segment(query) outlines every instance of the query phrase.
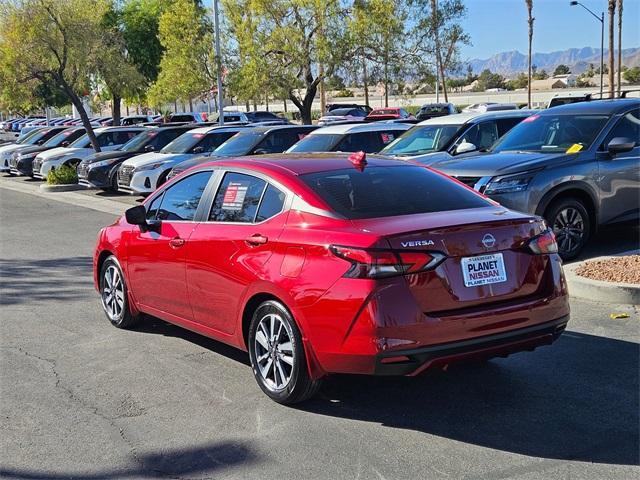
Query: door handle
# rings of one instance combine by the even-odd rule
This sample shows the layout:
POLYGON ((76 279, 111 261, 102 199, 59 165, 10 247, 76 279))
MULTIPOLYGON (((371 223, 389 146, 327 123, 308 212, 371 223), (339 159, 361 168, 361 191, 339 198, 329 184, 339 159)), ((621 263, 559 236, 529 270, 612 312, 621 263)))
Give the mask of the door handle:
POLYGON ((245 239, 245 242, 251 246, 255 246, 265 244, 268 242, 268 237, 259 234, 255 234, 245 239))
POLYGON ((169 242, 170 247, 176 249, 181 247, 185 244, 185 240, 179 237, 173 237, 169 242))

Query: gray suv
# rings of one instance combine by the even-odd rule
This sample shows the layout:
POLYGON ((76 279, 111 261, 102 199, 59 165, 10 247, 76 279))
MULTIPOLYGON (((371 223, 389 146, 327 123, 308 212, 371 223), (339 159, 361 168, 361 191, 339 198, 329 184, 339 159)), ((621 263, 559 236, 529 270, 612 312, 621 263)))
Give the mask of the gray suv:
POLYGON ((575 258, 584 246, 590 235, 601 225, 623 222, 637 222, 640 218, 640 99, 625 99, 590 101, 558 106, 527 118, 511 130, 493 146, 489 154, 436 162, 431 166, 452 176, 509 208, 543 216, 554 231, 558 241, 561 256, 566 260, 575 258))

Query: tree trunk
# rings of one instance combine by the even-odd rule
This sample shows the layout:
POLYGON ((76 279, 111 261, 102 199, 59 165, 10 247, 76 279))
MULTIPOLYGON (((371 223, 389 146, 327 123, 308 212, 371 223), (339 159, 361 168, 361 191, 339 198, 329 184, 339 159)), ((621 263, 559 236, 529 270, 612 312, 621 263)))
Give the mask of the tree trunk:
POLYGON ((118 95, 113 95, 112 104, 112 110, 113 126, 118 126, 120 125, 121 117, 121 99, 118 95))
POLYGON ((324 80, 324 67, 321 62, 318 67, 318 74, 320 78, 319 88, 320 92, 320 108, 321 112, 325 112, 326 108, 326 96, 324 80))
POLYGON ((189 103, 190 111, 193 112, 193 102, 192 98, 189 98, 189 103))
MULTIPOLYGON (((439 26, 438 9, 437 0, 431 0, 431 4, 433 19, 433 24, 436 55, 437 65, 442 83, 442 87, 445 99, 445 102, 448 102, 448 97, 446 87, 446 79, 444 75, 444 66, 442 60, 442 55, 440 43, 439 38, 439 26)), ((438 82, 438 79, 435 81, 438 82)))
POLYGON ((363 54, 362 58, 363 76, 364 91, 365 101, 365 105, 369 106, 369 97, 368 80, 366 63, 366 59, 363 54))
POLYGON ((448 94, 446 84, 446 80, 444 67, 441 61, 440 64, 440 75, 442 83, 442 90, 444 95, 445 103, 448 103, 448 94))
POLYGON ((253 111, 257 111, 257 102, 255 98, 253 100, 253 111))
POLYGON ((250 103, 248 99, 245 102, 246 111, 249 112, 250 110, 250 103))
POLYGON ((617 82, 618 96, 620 96, 622 91, 621 75, 622 71, 622 24, 623 4, 623 0, 618 0, 618 61, 617 82))
POLYGON ((385 50, 384 63, 384 106, 387 107, 389 106, 388 98, 389 100, 388 89, 389 82, 388 73, 388 52, 386 48, 385 50))
POLYGON ((616 0, 609 0, 608 4, 609 22, 609 67, 608 65, 609 73, 608 72, 609 79, 609 98, 613 98, 615 93, 615 56, 614 33, 615 14, 616 0))
POLYGON ((283 104, 284 112, 287 113, 287 99, 285 98, 283 98, 283 104))
POLYGON ((527 104, 528 108, 532 107, 531 93, 532 71, 532 46, 533 32, 534 18, 532 15, 532 0, 526 0, 527 7, 528 13, 528 82, 527 86, 528 94, 528 100, 527 104))
POLYGON ((302 123, 308 125, 312 124, 312 107, 317 91, 317 84, 312 84, 307 87, 305 95, 302 101, 295 96, 291 90, 289 93, 289 98, 299 110, 302 123))
POLYGON ((100 152, 101 150, 92 126, 81 99, 65 80, 60 76, 57 80, 77 110, 80 116, 87 135, 95 151, 100 152))
POLYGON ((269 111, 269 99, 268 94, 266 94, 265 99, 266 112, 267 111, 269 111))

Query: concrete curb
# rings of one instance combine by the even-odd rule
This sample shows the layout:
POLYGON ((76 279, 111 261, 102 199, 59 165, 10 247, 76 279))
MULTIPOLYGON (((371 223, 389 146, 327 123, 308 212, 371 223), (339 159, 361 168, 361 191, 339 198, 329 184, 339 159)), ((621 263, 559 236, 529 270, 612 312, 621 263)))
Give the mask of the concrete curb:
MULTIPOLYGON (((640 285, 614 282, 608 282, 590 279, 580 276, 575 273, 576 269, 588 261, 602 260, 613 257, 609 256, 604 256, 586 260, 581 262, 577 262, 564 266, 564 270, 569 290, 571 296, 578 297, 594 301, 615 304, 623 304, 640 305, 640 285)), ((637 254, 638 252, 625 252, 625 254, 637 254)))
POLYGON ((70 191, 83 190, 86 188, 81 185, 77 184, 49 185, 47 184, 41 184, 39 187, 40 190, 44 192, 54 193, 57 192, 66 192, 70 191))
POLYGON ((119 216, 123 214, 126 209, 130 207, 130 205, 104 198, 98 198, 78 193, 74 191, 60 191, 53 195, 40 189, 40 185, 20 182, 4 181, 0 176, 0 189, 5 189, 36 196, 43 198, 90 209, 119 216))

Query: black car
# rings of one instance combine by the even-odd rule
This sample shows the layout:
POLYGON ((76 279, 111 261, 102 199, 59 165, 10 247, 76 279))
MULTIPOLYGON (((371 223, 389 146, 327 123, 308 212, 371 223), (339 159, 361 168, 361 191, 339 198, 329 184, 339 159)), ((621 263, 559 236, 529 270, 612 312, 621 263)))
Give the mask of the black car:
POLYGON ((432 118, 455 114, 458 113, 456 108, 453 104, 449 103, 435 103, 431 104, 426 104, 421 107, 419 111, 416 115, 416 118, 421 121, 426 120, 432 118))
POLYGON ((207 157, 197 157, 180 163, 172 169, 168 177, 168 179, 198 164, 220 157, 229 157, 275 153, 281 153, 288 149, 318 127, 310 125, 299 126, 295 125, 281 125, 250 128, 239 132, 216 149, 207 157))
POLYGON ((95 187, 107 190, 118 190, 117 181, 117 170, 121 163, 130 158, 145 153, 158 151, 178 137, 188 131, 198 127, 198 125, 191 124, 183 126, 159 128, 152 127, 133 138, 118 150, 93 154, 80 162, 77 168, 79 183, 89 187, 95 187))
POLYGON ((368 115, 373 109, 369 105, 350 103, 330 103, 326 105, 326 114, 329 115, 333 110, 345 108, 356 108, 365 111, 368 115))
POLYGON ((248 118, 250 123, 258 123, 264 125, 268 125, 289 124, 289 122, 284 118, 278 116, 272 112, 266 111, 255 111, 251 112, 245 112, 246 117, 248 118))
POLYGON ((85 127, 58 127, 58 133, 41 145, 34 145, 15 153, 9 161, 10 169, 10 173, 14 175, 19 175, 32 176, 32 167, 35 157, 41 152, 60 147, 66 147, 85 134, 85 127))

